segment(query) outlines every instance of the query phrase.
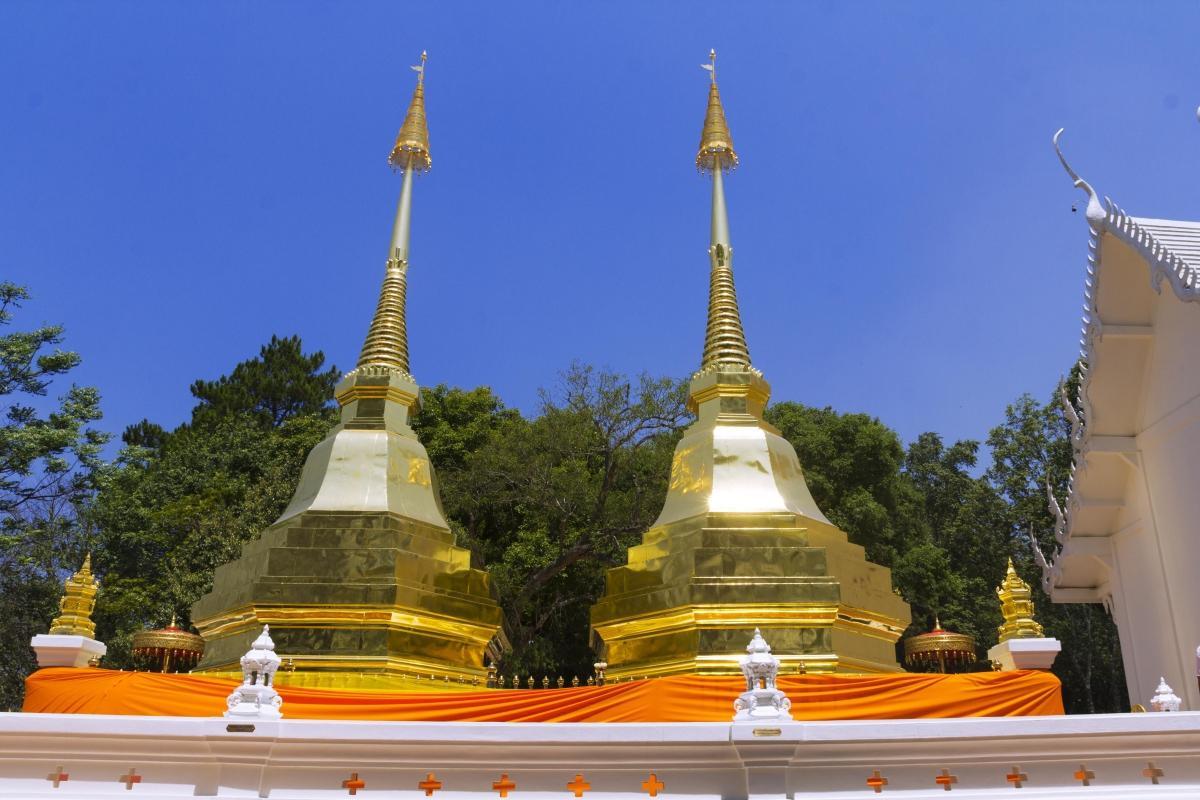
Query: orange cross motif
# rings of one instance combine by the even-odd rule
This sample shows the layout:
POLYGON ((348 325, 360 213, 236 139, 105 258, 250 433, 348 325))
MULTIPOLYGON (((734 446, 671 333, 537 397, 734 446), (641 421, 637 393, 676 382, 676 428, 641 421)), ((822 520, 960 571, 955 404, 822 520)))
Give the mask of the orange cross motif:
POLYGON ((665 788, 665 784, 657 779, 656 773, 651 773, 648 779, 641 784, 641 788, 651 797, 657 797, 658 793, 665 788))
POLYGON ((584 781, 582 774, 576 774, 574 780, 566 785, 567 789, 571 790, 576 798, 582 797, 585 791, 590 790, 590 784, 584 781))
POLYGON ((1014 788, 1021 789, 1023 782, 1028 782, 1028 778, 1027 774, 1020 772, 1019 767, 1015 765, 1012 768, 1012 772, 1006 775, 1006 780, 1014 785, 1014 788))
POLYGON ((958 780, 956 776, 950 774, 948 770, 943 768, 940 775, 935 777, 935 783, 943 787, 945 791, 952 791, 952 784, 956 784, 958 780))
POLYGON ((1090 786, 1090 781, 1095 778, 1095 774, 1093 771, 1087 770, 1085 765, 1081 764, 1079 770, 1074 773, 1073 774, 1074 779, 1081 782, 1083 786, 1090 786))
POLYGON ((436 791, 441 789, 443 785, 442 781, 437 781, 433 772, 427 774, 426 779, 418 784, 418 788, 424 791, 425 796, 429 797, 436 791))
POLYGON ((507 773, 502 773, 499 781, 493 782, 492 786, 493 790, 498 791, 500 798, 506 798, 509 792, 517 788, 516 784, 509 779, 507 773))
POLYGON ((47 776, 47 780, 52 781, 54 788, 59 788, 60 782, 64 782, 69 780, 69 774, 63 772, 63 767, 59 765, 54 773, 52 773, 47 776))
POLYGON ((117 780, 124 783, 127 790, 131 790, 133 785, 142 782, 142 776, 137 775, 135 769, 131 768, 128 774, 122 776, 117 780))
POLYGON ((876 794, 878 794, 882 792, 884 786, 888 785, 888 779, 880 774, 879 770, 874 770, 872 776, 868 777, 866 782, 869 787, 873 789, 876 794))
POLYGON ((1163 777, 1165 773, 1162 769, 1156 767, 1152 760, 1148 765, 1147 769, 1142 770, 1143 777, 1149 778, 1154 785, 1159 785, 1159 778, 1163 777))
POLYGON ((350 778, 342 782, 342 788, 348 789, 349 795, 356 795, 358 790, 367 788, 365 782, 360 779, 357 772, 353 772, 350 778))

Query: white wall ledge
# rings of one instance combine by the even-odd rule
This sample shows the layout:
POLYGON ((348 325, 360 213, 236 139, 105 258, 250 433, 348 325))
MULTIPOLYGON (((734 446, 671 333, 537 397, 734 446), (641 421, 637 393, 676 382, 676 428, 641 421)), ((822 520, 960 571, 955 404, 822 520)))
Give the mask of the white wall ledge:
POLYGON ((1200 712, 1113 715, 884 721, 745 723, 461 723, 455 722, 255 721, 253 732, 229 732, 226 719, 0 713, 0 797, 255 797, 296 800, 351 796, 342 783, 356 773, 365 785, 355 796, 420 800, 427 796, 415 787, 431 771, 444 786, 430 800, 482 800, 499 797, 490 785, 506 772, 518 785, 508 800, 574 800, 565 784, 580 773, 591 786, 582 800, 646 798, 640 787, 652 771, 667 787, 658 796, 696 800, 786 797, 808 800, 874 796, 866 781, 876 769, 890 781, 882 792, 906 798, 945 797, 945 790, 933 782, 943 768, 955 776, 959 799, 1013 795, 1005 776, 1015 766, 1030 776, 1019 797, 1129 797, 1153 789, 1155 797, 1200 797, 1200 712), (1072 777, 1082 763, 1098 777, 1086 788, 1072 777), (1141 775, 1151 761, 1164 773, 1157 786, 1141 775), (129 790, 117 779, 133 768, 142 779, 129 790), (55 789, 48 777, 60 768, 71 777, 55 789))

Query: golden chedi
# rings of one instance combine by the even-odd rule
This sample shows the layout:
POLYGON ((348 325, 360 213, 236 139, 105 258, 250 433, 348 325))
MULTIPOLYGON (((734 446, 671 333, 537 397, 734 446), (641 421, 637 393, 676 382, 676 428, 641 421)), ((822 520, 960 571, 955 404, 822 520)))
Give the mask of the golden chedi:
POLYGON ((1061 649, 1061 642, 1053 637, 1046 637, 1043 628, 1034 618, 1034 606, 1031 587, 1018 576, 1012 562, 1009 557, 1004 581, 995 591, 1001 607, 1001 612, 1004 622, 997 630, 999 642, 988 650, 988 658, 996 669, 1007 671, 1023 669, 1049 670, 1061 649))
POLYGON ((437 675, 439 688, 483 684, 485 650, 500 647, 501 614, 484 571, 471 568, 469 551, 457 546, 442 509, 435 475, 426 451, 411 427, 411 417, 419 408, 419 389, 410 373, 405 313, 413 177, 431 166, 424 108, 424 53, 417 85, 389 163, 403 172, 403 182, 380 299, 357 365, 335 389, 342 420, 309 455, 293 499, 278 520, 257 539, 245 545, 239 559, 216 570, 213 589, 192 607, 192 617, 207 646, 199 671, 238 673, 239 657, 266 623, 279 650, 295 666, 287 681, 294 685, 395 688, 433 686, 428 676, 437 675))
POLYGON ((1040 638, 1044 636, 1043 628, 1034 618, 1034 606, 1031 587, 1017 575, 1011 558, 1008 558, 1006 577, 1001 585, 995 590, 1001 605, 1001 612, 1004 622, 998 629, 998 641, 1003 642, 1016 638, 1040 638))
POLYGON ((628 555, 628 564, 608 571, 605 594, 591 609, 592 628, 602 641, 609 677, 679 674, 740 674, 737 659, 757 627, 770 642, 786 673, 803 667, 810 672, 898 672, 894 645, 910 620, 909 606, 893 592, 889 569, 868 562, 863 551, 825 517, 811 496, 794 448, 763 417, 770 387, 750 360, 735 292, 723 177, 738 161, 720 100, 713 57, 708 104, 696 165, 713 176, 708 321, 701 368, 691 379, 689 405, 697 417, 675 449, 667 497, 659 518, 628 555))
POLYGON ((95 625, 91 618, 91 614, 94 609, 96 595, 99 589, 99 581, 94 577, 91 567, 91 554, 87 553, 82 568, 64 582, 64 593, 59 602, 60 615, 52 621, 49 631, 49 635, 74 635, 95 638, 95 625))

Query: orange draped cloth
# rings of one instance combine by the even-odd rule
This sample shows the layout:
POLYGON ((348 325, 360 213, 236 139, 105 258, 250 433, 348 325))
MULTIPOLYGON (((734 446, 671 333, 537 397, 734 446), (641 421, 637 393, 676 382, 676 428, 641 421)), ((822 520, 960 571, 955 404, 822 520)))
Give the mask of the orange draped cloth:
MULTIPOLYGON (((733 701, 744 688, 744 681, 736 677, 680 676, 594 687, 535 690, 508 689, 448 692, 359 692, 279 686, 285 718, 333 720, 561 722, 666 722, 731 721, 733 701)), ((792 701, 791 713, 796 720, 837 720, 1059 715, 1064 713, 1059 680, 1047 671, 1017 671, 949 675, 931 674, 896 674, 863 676, 813 675, 780 677, 779 684, 792 701)), ((193 675, 122 672, 99 669, 48 668, 37 671, 27 678, 24 712, 213 717, 222 715, 236 682, 193 675)))

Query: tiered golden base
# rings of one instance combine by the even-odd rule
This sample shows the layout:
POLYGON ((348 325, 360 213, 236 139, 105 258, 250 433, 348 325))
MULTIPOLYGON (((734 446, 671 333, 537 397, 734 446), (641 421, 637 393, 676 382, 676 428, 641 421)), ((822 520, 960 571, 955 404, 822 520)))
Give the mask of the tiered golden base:
POLYGON ((452 532, 394 514, 309 511, 282 521, 245 547, 240 559, 217 569, 213 591, 193 606, 193 617, 206 642, 205 656, 197 671, 233 672, 262 624, 269 624, 278 654, 297 672, 287 681, 296 685, 399 689, 423 676, 419 683, 431 689, 443 690, 446 678, 455 686, 477 685, 487 677, 483 656, 501 626, 500 610, 491 595, 486 572, 469 567, 470 552, 454 545, 452 532), (314 677, 329 672, 330 683, 314 677))
POLYGON ((866 561, 862 548, 848 542, 845 534, 831 525, 791 514, 721 514, 693 518, 654 528, 645 535, 643 543, 630 549, 628 565, 609 570, 606 595, 592 609, 592 626, 604 643, 611 678, 682 674, 741 674, 736 660, 758 627, 782 661, 783 672, 899 672, 894 645, 909 621, 908 605, 892 591, 889 570, 866 561))

